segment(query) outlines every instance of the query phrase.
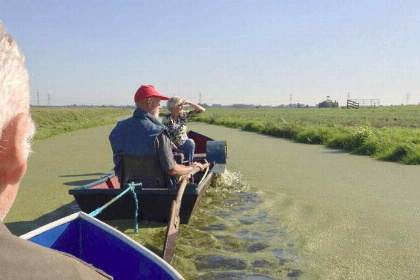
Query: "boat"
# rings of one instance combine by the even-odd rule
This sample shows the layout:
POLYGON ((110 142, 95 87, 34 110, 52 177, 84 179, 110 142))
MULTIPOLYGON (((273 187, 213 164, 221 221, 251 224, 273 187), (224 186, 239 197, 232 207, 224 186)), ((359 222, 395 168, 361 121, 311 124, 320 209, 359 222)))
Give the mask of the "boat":
MULTIPOLYGON (((210 184, 215 173, 224 170, 227 154, 225 141, 214 141, 213 139, 194 131, 188 131, 188 137, 194 140, 196 144, 196 152, 194 157, 194 161, 205 162, 209 162, 210 166, 208 170, 199 172, 192 177, 192 181, 186 185, 179 216, 180 216, 180 223, 185 224, 189 222, 192 215, 197 208, 203 195, 210 184)), ((138 202, 138 212, 137 219, 140 221, 154 221, 164 223, 168 223, 172 202, 176 199, 177 193, 177 188, 152 188, 142 187, 135 190, 136 195, 138 202)), ((73 195, 82 212, 90 213, 108 202, 121 193, 124 188, 122 188, 115 173, 112 172, 106 176, 89 184, 85 185, 69 190, 69 194, 73 195)), ((132 219, 136 207, 132 195, 124 195, 117 201, 110 205, 95 217, 101 220, 132 219)))
POLYGON ((42 246, 60 251, 74 256, 114 277, 114 279, 184 279, 172 266, 155 254, 119 231, 96 219, 82 212, 78 212, 41 227, 19 237, 33 242, 42 246))

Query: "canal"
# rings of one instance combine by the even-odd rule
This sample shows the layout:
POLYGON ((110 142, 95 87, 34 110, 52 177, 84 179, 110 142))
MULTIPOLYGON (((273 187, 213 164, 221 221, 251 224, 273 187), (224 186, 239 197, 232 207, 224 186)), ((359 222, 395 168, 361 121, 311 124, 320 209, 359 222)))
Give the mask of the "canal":
MULTIPOLYGON (((214 181, 199 209, 189 225, 181 226, 174 267, 188 279, 420 279, 420 176, 419 167, 376 161, 368 157, 356 156, 314 145, 298 144, 287 140, 206 124, 192 123, 188 127, 218 140, 226 140, 228 144, 228 172, 214 181)), ((112 169, 112 156, 107 137, 112 127, 108 126, 74 132, 35 143, 27 171, 15 204, 5 221, 14 234, 21 234, 77 210, 77 206, 67 193, 70 188, 93 181, 112 169)), ((142 223, 140 231, 134 235, 131 221, 114 221, 112 225, 155 252, 160 253, 164 237, 165 225, 154 223, 142 223)))

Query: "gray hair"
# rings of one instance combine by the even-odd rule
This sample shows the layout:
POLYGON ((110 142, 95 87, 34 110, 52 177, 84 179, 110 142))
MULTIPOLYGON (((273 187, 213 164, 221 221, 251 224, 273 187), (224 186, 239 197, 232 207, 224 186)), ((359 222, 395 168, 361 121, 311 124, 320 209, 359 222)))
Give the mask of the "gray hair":
MULTIPOLYGON (((0 20, 0 141, 4 130, 12 119, 21 113, 25 113, 29 115, 30 107, 29 83, 28 74, 25 65, 23 56, 16 42, 12 36, 6 33, 2 23, 0 20)), ((24 148, 24 156, 27 157, 30 151, 30 140, 34 134, 35 128, 31 119, 30 118, 27 130, 25 140, 23 144, 24 148)))
POLYGON ((175 97, 171 97, 167 102, 167 107, 169 111, 171 111, 176 107, 178 103, 183 102, 183 99, 182 98, 178 96, 173 96, 175 97))

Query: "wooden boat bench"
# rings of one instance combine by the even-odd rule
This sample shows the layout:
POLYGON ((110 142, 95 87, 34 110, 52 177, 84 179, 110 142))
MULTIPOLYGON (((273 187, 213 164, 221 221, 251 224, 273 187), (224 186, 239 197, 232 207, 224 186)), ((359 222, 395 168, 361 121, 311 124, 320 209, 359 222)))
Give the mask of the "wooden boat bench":
POLYGON ((149 157, 139 156, 124 155, 122 158, 122 166, 121 185, 123 186, 128 183, 132 181, 141 181, 143 185, 143 188, 167 188, 167 176, 161 167, 158 157, 153 156, 149 157))

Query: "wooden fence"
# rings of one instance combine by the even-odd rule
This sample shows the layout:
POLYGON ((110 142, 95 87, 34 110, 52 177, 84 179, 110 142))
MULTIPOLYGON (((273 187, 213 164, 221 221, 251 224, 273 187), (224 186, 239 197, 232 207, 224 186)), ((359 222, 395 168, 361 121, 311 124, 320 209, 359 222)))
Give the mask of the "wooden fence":
POLYGON ((352 108, 357 109, 361 107, 367 107, 374 108, 380 105, 380 100, 378 99, 348 99, 347 102, 347 108, 352 108))

